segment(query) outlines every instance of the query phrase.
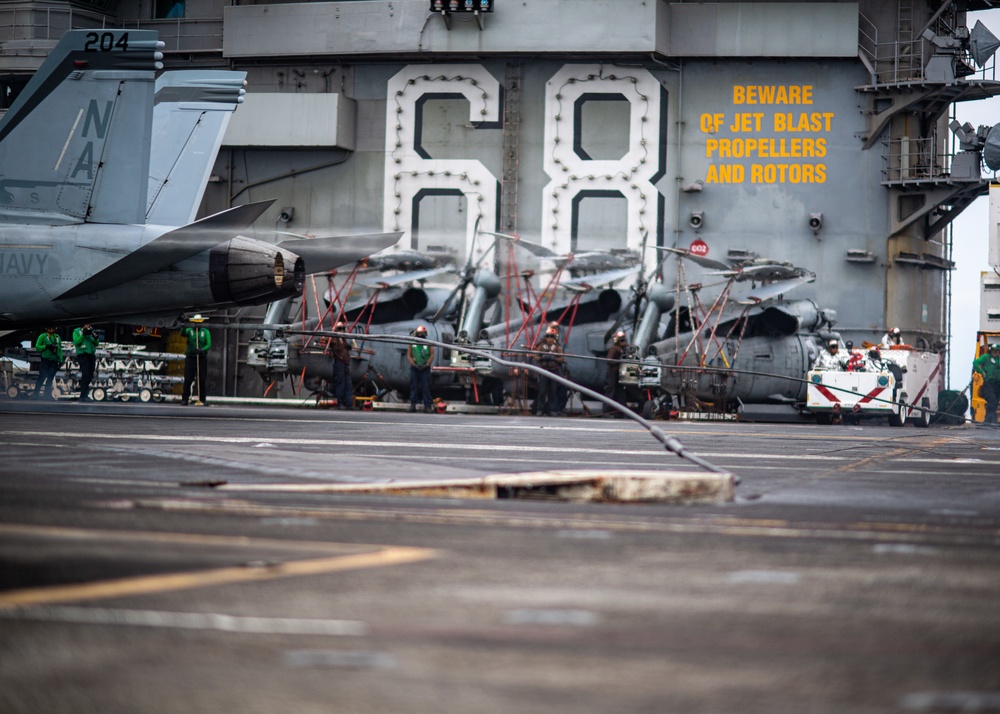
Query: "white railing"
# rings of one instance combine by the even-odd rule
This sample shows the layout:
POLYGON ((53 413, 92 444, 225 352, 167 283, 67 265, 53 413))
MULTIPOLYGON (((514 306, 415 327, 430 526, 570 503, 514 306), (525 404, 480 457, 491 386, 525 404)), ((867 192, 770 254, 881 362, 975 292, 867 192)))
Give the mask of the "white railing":
MULTIPOLYGON (((222 52, 223 18, 178 18, 122 21, 96 12, 71 8, 46 8, 26 5, 19 7, 0 7, 0 43, 16 40, 57 41, 68 31, 74 29, 106 28, 125 29, 146 29, 158 31, 160 40, 164 42, 166 52, 222 52)), ((15 54, 18 50, 0 50, 0 54, 15 54)))
POLYGON ((883 181, 893 183, 947 178, 950 174, 953 154, 946 152, 938 152, 936 138, 899 137, 885 140, 883 144, 883 181))
MULTIPOLYGON (((922 37, 915 38, 911 41, 878 42, 878 28, 863 13, 859 13, 858 44, 858 55, 872 74, 872 83, 884 85, 924 81, 926 64, 935 53, 933 45, 922 37)), ((961 78, 967 81, 981 80, 996 81, 996 58, 992 56, 982 68, 977 68, 968 52, 961 52, 957 57, 974 69, 973 73, 961 78)), ((940 27, 941 32, 945 32, 948 28, 940 27)))
POLYGON ((71 7, 65 8, 26 6, 20 7, 0 7, 0 42, 14 40, 43 40, 58 41, 68 30, 102 27, 119 28, 121 23, 100 13, 71 7))

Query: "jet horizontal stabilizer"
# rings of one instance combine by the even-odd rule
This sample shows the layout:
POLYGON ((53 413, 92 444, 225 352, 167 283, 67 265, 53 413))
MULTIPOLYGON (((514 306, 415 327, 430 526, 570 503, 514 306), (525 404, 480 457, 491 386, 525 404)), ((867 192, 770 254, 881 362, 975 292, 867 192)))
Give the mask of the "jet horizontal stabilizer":
POLYGON ((219 244, 236 237, 262 215, 275 201, 269 200, 235 207, 163 234, 60 295, 55 300, 70 299, 86 295, 133 280, 209 250, 219 244))
POLYGON ((307 274, 326 272, 355 262, 396 244, 402 236, 402 232, 326 237, 307 239, 288 240, 279 243, 278 247, 296 254, 303 259, 307 274))

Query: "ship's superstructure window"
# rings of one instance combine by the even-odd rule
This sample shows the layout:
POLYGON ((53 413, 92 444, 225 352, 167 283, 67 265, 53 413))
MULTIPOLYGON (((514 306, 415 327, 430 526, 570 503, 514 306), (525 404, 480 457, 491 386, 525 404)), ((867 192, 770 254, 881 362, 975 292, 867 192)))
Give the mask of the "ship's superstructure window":
POLYGON ((183 18, 185 15, 185 0, 156 0, 154 8, 154 19, 164 19, 183 18))

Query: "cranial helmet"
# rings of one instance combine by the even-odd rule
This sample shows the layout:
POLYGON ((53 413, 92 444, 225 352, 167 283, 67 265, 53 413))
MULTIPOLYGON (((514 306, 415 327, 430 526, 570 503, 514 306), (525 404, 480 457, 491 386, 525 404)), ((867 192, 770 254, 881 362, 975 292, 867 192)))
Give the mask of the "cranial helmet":
POLYGON ((425 326, 421 325, 414 330, 414 334, 422 336, 427 334, 427 330, 425 326))
POLYGON ((896 327, 893 327, 890 332, 893 336, 897 336, 901 334, 900 328, 896 327))
POLYGON ((839 347, 838 341, 835 339, 830 339, 827 343, 827 347, 830 348, 835 348, 839 347))
POLYGON ((994 343, 990 345, 990 350, 1000 350, 1000 344, 996 343, 994 343))
POLYGON ((341 330, 345 329, 345 324, 342 322, 337 322, 334 327, 334 330, 339 331, 343 331, 341 330))
POLYGON ((614 338, 615 341, 624 341, 626 337, 625 333, 623 331, 619 331, 615 333, 614 338))
POLYGON ((550 338, 550 336, 554 337, 558 336, 558 331, 554 328, 549 328, 546 332, 545 336, 550 338))
POLYGON ((873 348, 869 350, 868 355, 870 358, 879 359, 880 357, 880 352, 877 348, 873 348))

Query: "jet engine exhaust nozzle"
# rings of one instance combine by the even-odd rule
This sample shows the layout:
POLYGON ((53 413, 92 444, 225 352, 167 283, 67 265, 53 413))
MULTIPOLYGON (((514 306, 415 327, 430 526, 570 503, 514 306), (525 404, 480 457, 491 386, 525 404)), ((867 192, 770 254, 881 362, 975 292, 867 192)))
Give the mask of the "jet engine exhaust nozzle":
POLYGON ((236 237, 213 248, 210 253, 209 272, 212 295, 219 302, 231 302, 243 305, 256 305, 263 304, 301 293, 305 278, 305 267, 302 259, 290 251, 259 241, 242 237, 236 237))

